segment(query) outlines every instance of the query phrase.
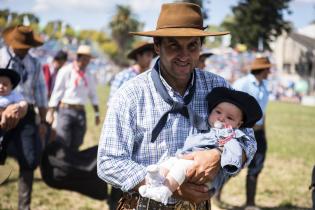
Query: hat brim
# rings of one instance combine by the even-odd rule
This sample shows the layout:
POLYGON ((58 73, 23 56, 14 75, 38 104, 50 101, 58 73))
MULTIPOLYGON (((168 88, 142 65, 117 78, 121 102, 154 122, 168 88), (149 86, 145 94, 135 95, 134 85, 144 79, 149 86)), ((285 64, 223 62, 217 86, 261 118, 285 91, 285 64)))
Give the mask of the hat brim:
POLYGON ((6 76, 10 78, 12 85, 12 89, 13 89, 19 84, 20 80, 20 76, 15 70, 11 69, 4 68, 0 68, 0 76, 6 76))
POLYGON ((216 87, 218 88, 214 88, 207 96, 208 106, 209 115, 213 109, 220 103, 222 102, 226 102, 231 103, 240 108, 245 116, 243 118, 243 124, 239 127, 243 128, 247 127, 249 128, 253 127, 258 120, 261 119, 262 115, 262 111, 256 99, 252 96, 245 92, 231 89, 224 87, 216 87))
POLYGON ((153 53, 153 57, 156 57, 157 55, 154 49, 154 45, 153 43, 149 43, 147 44, 146 44, 142 46, 131 51, 127 54, 127 58, 131 59, 136 60, 136 55, 139 53, 146 51, 152 51, 153 53))
POLYGON ((163 29, 158 29, 153 31, 139 32, 129 32, 129 34, 134 35, 152 37, 196 37, 215 36, 220 36, 225 35, 231 33, 227 31, 225 32, 210 32, 195 28, 161 28, 163 29))
POLYGON ((43 42, 39 35, 33 34, 33 39, 28 42, 30 43, 22 43, 14 39, 12 35, 11 36, 12 31, 13 33, 14 27, 9 27, 3 31, 3 38, 5 43, 13 48, 18 49, 29 49, 35 47, 37 47, 43 45, 43 42))

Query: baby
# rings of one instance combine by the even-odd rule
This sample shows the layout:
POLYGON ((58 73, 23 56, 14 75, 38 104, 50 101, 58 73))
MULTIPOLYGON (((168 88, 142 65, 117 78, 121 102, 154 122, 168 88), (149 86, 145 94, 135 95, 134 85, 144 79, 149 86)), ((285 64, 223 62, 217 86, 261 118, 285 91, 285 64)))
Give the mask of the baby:
MULTIPOLYGON (((215 190, 219 188, 229 176, 237 174, 241 169, 243 165, 243 150, 240 143, 248 138, 239 128, 251 128, 262 116, 262 112, 260 107, 255 98, 244 92, 234 90, 222 87, 218 87, 213 89, 207 96, 208 106, 208 123, 211 128, 208 133, 201 133, 188 136, 182 149, 176 152, 177 156, 198 150, 211 149, 215 148, 222 152, 221 159, 221 170, 212 182, 207 184, 210 190, 215 190)), ((151 165, 147 166, 146 184, 139 188, 140 195, 157 201, 166 204, 168 199, 177 188, 185 181, 187 169, 193 164, 193 160, 182 159, 179 157, 171 157, 157 165, 151 165)))
MULTIPOLYGON (((7 106, 11 104, 15 104, 20 108, 23 110, 22 115, 25 115, 27 110, 28 105, 21 94, 13 89, 19 84, 20 78, 19 74, 15 71, 11 69, 4 68, 0 68, 0 115, 1 117, 3 111, 5 110, 7 106)), ((0 147, 3 137, 3 130, 1 125, 2 121, 1 119, 0 124, 0 147)))

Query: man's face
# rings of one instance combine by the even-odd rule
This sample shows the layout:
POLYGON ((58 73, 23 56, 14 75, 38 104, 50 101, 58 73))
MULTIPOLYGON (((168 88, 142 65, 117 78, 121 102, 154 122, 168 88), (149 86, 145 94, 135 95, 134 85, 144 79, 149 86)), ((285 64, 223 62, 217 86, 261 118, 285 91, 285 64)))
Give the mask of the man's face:
POLYGON ((77 61, 80 69, 83 70, 87 67, 90 62, 91 58, 91 56, 87 55, 80 55, 80 57, 78 57, 77 61))
POLYGON ((151 51, 145 51, 141 54, 138 54, 137 57, 137 62, 143 70, 145 70, 149 68, 152 60, 153 58, 154 53, 151 51))
POLYGON ((16 55, 20 58, 23 59, 27 54, 29 50, 29 48, 27 49, 19 49, 13 48, 13 51, 15 54, 16 55))
POLYGON ((191 73, 193 72, 194 68, 198 66, 199 55, 201 47, 201 42, 200 37, 163 37, 159 45, 155 43, 155 49, 157 53, 160 57, 161 68, 161 72, 164 77, 169 83, 171 86, 180 83, 187 83, 191 77, 191 73))
POLYGON ((8 78, 10 77, 4 76, 0 76, 0 96, 4 96, 9 95, 12 89, 12 84, 10 79, 8 78))

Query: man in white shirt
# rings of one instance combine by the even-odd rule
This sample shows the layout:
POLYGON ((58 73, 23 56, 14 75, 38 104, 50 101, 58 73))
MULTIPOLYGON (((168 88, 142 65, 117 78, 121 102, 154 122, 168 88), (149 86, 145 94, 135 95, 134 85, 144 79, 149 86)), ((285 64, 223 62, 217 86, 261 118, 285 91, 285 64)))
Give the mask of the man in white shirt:
POLYGON ((77 59, 71 63, 65 66, 60 69, 56 79, 55 84, 48 106, 55 110, 58 106, 58 112, 56 134, 57 132, 56 139, 64 142, 66 146, 74 150, 78 150, 83 141, 86 130, 86 115, 84 106, 90 98, 95 114, 95 123, 97 126, 100 122, 99 113, 98 98, 96 92, 96 82, 94 76, 86 69, 92 57, 90 47, 86 45, 80 45, 77 51, 77 59))

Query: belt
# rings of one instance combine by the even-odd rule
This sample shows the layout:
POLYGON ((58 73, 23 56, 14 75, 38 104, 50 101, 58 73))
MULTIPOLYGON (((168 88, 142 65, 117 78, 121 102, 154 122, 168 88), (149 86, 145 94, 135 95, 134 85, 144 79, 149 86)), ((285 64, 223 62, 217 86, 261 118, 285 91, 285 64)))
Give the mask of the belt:
POLYGON ((134 192, 132 193, 123 193, 123 195, 119 201, 118 205, 117 210, 135 210, 133 209, 141 210, 145 210, 149 209, 154 210, 180 210, 184 209, 201 210, 207 210, 211 209, 210 199, 209 201, 205 201, 199 204, 189 203, 191 202, 185 201, 180 201, 175 204, 169 204, 165 205, 161 203, 148 198, 143 197, 138 194, 138 193, 134 192))
POLYGON ((78 104, 69 104, 61 102, 60 105, 61 108, 72 109, 82 111, 84 111, 84 105, 78 104))

